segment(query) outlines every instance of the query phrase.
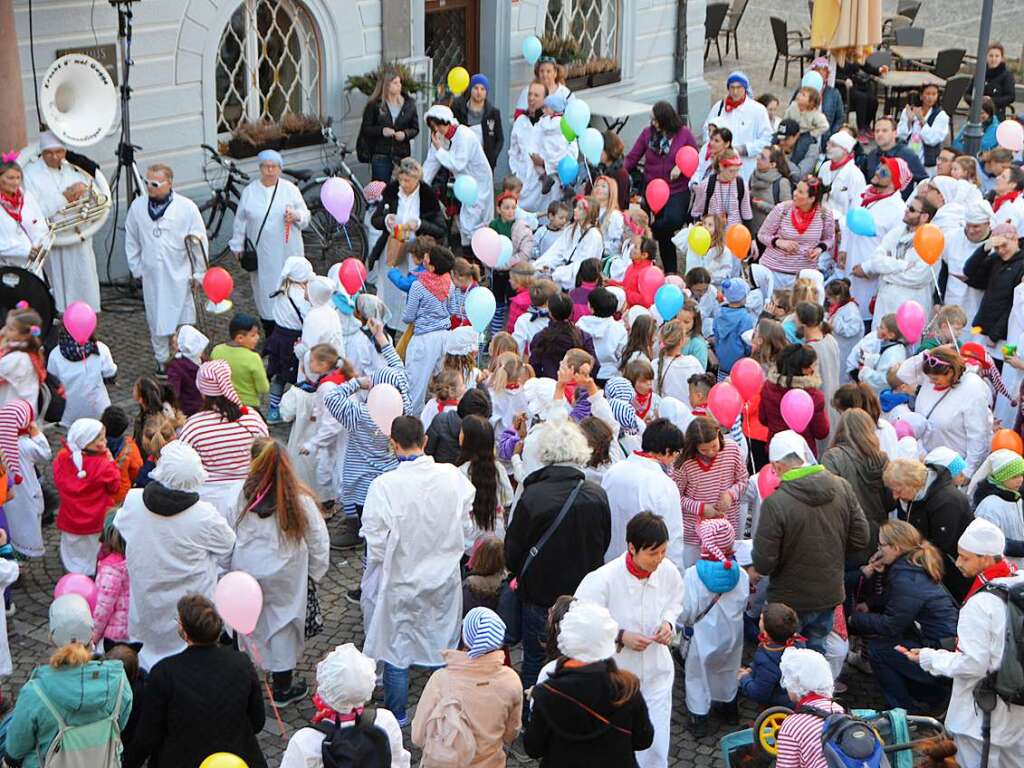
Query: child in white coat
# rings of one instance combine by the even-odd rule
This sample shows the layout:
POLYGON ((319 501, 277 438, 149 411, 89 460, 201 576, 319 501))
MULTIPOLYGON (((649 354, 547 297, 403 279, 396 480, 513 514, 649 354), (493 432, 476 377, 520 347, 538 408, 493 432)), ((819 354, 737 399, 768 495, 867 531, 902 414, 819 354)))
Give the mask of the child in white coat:
MULTIPOLYGON (((1011 542, 1017 549, 1024 541, 1024 520, 1020 490, 1024 482, 1024 459, 1013 451, 1005 449, 998 449, 990 454, 973 476, 968 491, 972 497, 975 517, 986 520, 999 527, 1007 541, 1008 549, 1011 542)), ((1019 568, 1024 567, 1024 557, 1005 557, 1019 568)))
POLYGON ((316 276, 308 283, 307 292, 311 308, 303 319, 301 336, 294 348, 294 352, 299 361, 298 382, 315 380, 315 375, 306 369, 306 355, 315 345, 326 344, 334 348, 339 357, 344 355, 344 340, 341 319, 332 302, 334 287, 328 277, 316 276))
POLYGON ((843 278, 831 280, 825 287, 827 310, 827 319, 839 348, 839 360, 842 365, 839 374, 839 385, 845 384, 851 380, 850 372, 846 363, 852 350, 864 336, 864 324, 859 306, 850 294, 850 280, 843 278))
POLYGON ((103 412, 111 403, 105 384, 116 376, 117 369, 108 346, 92 337, 84 344, 77 343, 63 327, 58 334, 59 343, 50 353, 47 363, 47 371, 61 381, 65 390, 66 406, 60 424, 68 428, 79 418, 99 419, 103 412))
POLYGON ((34 409, 28 402, 16 398, 0 408, 0 449, 14 492, 3 505, 10 532, 10 543, 17 552, 27 557, 41 557, 45 553, 41 527, 41 518, 44 511, 44 501, 35 465, 50 462, 51 450, 46 438, 39 429, 34 420, 34 409))
POLYGON ((592 337, 599 364, 594 377, 602 386, 609 378, 617 374, 618 365, 627 341, 627 333, 624 324, 614 317, 619 303, 614 294, 604 288, 598 287, 591 292, 587 300, 592 314, 581 317, 577 322, 577 327, 592 337))

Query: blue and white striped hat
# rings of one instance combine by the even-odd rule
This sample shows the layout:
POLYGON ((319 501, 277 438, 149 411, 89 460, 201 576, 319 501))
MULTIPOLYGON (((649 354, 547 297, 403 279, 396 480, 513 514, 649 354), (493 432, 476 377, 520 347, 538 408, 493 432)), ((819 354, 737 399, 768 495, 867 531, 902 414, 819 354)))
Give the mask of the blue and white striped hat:
POLYGON ((383 383, 389 384, 396 388, 402 397, 403 403, 403 413, 409 415, 412 408, 409 392, 409 385, 407 375, 403 368, 386 366, 379 369, 374 373, 371 381, 373 386, 383 383))
POLYGON ((628 379, 620 376, 616 376, 609 379, 605 386, 605 397, 616 420, 626 434, 637 434, 639 430, 637 417, 633 402, 635 391, 628 379))
POLYGON ((491 609, 484 607, 478 607, 469 611, 463 621, 463 640, 470 658, 476 658, 499 649, 503 646, 506 632, 506 626, 500 617, 491 609))

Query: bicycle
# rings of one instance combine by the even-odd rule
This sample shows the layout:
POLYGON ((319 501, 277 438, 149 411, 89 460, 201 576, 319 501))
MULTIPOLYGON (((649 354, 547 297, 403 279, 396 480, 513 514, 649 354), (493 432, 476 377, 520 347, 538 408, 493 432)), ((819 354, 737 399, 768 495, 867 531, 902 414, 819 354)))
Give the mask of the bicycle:
POLYGON ((203 177, 214 194, 199 207, 207 232, 208 240, 211 245, 211 264, 217 263, 229 253, 227 243, 214 254, 213 243, 217 240, 229 212, 234 216, 240 196, 240 188, 249 182, 251 177, 239 169, 233 161, 224 159, 214 148, 202 143, 201 147, 208 155, 203 164, 203 177))

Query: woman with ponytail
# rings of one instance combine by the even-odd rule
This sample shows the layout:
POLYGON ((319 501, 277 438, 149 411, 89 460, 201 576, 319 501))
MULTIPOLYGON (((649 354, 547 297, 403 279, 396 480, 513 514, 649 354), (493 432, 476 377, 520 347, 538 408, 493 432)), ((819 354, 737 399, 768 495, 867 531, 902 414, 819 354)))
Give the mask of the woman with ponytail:
POLYGON ((272 674, 274 703, 280 707, 306 697, 309 687, 303 679, 293 680, 293 671, 303 651, 307 616, 307 589, 325 575, 329 566, 330 541, 325 523, 314 493, 298 480, 285 448, 275 440, 264 438, 253 442, 249 476, 245 481, 233 525, 237 534, 230 569, 248 572, 259 582, 263 595, 263 608, 255 629, 241 641, 243 648, 252 648, 253 661, 272 674))
POLYGON ((491 534, 503 541, 505 537, 506 515, 513 499, 513 490, 505 467, 496 461, 494 429, 488 419, 480 415, 470 415, 462 420, 459 438, 460 450, 458 465, 461 472, 468 478, 475 488, 475 494, 469 517, 469 528, 464 521, 465 550, 468 556, 476 541, 485 534, 491 534))

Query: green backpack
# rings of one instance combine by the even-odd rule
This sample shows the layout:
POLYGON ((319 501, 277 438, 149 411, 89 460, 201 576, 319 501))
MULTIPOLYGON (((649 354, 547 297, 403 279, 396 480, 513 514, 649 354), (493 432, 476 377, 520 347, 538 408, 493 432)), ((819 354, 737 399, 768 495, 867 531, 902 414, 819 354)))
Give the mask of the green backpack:
POLYGON ((36 694, 58 724, 58 731, 46 753, 45 759, 39 758, 40 768, 121 768, 122 746, 119 721, 125 676, 121 674, 113 712, 109 716, 85 725, 71 726, 66 723, 51 700, 47 697, 41 684, 36 680, 32 680, 36 694))

